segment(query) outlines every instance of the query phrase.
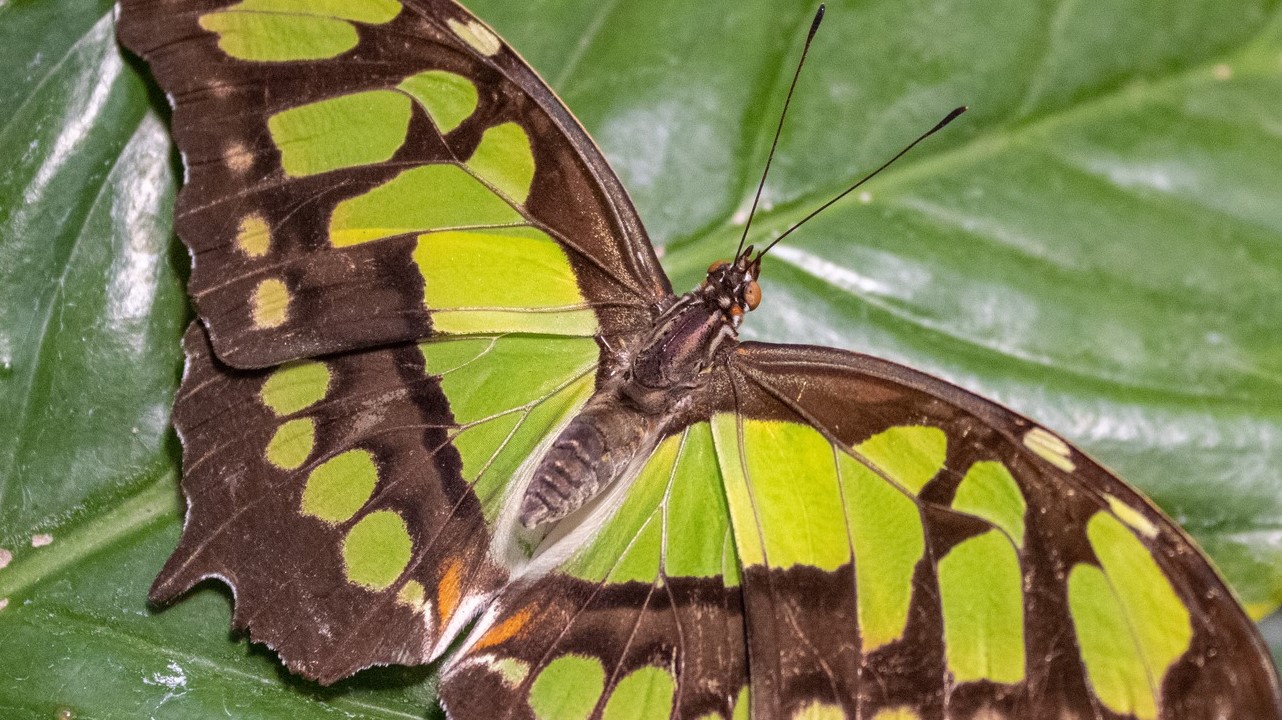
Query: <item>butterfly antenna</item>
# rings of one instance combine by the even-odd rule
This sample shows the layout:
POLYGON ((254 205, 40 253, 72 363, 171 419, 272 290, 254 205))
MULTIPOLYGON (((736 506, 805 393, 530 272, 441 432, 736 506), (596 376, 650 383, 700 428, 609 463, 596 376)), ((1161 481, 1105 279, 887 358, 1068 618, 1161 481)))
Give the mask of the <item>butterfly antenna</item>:
POLYGON ((943 119, 933 127, 918 137, 886 162, 873 171, 790 227, 766 246, 757 256, 757 261, 779 242, 813 218, 877 175, 915 147, 919 143, 946 126, 969 109, 964 105, 953 110, 943 119))
POLYGON ((737 248, 734 257, 738 257, 742 250, 762 194, 763 190, 782 131, 790 103, 812 42, 825 14, 825 7, 822 3, 816 12, 805 43, 801 57, 795 70, 768 156, 762 176, 755 194, 753 203, 737 248))

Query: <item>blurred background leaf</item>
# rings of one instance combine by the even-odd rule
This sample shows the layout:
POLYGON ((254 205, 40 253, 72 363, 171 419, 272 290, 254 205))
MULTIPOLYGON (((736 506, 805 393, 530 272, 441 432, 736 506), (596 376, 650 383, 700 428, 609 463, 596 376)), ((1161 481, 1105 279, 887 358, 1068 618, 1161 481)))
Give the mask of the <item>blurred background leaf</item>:
MULTIPOLYGON (((1001 401, 1057 429, 1149 493, 1212 554, 1254 614, 1264 617, 1282 601, 1282 38, 1279 3, 1266 0, 1084 3, 855 0, 830 4, 755 224, 757 237, 782 229, 961 103, 974 108, 962 120, 777 249, 763 279, 766 301, 744 329, 753 338, 824 343, 879 354, 926 370, 1001 401)), ((179 449, 167 419, 181 366, 178 336, 190 317, 183 292, 187 256, 171 233, 170 214, 180 170, 164 122, 165 106, 142 66, 115 46, 110 4, 99 0, 14 0, 0 4, 0 96, 9 100, 0 128, 0 464, 0 717, 186 718, 413 717, 435 714, 432 668, 377 670, 324 690, 287 676, 269 653, 228 635, 229 595, 209 587, 162 614, 146 607, 145 589, 176 541, 183 504, 177 486, 179 449)), ((542 72, 596 137, 635 197, 678 288, 688 287, 736 242, 812 4, 759 0, 723 3, 476 0, 473 6, 542 72)), ((1264 627, 1277 654, 1282 632, 1275 617, 1264 627)))

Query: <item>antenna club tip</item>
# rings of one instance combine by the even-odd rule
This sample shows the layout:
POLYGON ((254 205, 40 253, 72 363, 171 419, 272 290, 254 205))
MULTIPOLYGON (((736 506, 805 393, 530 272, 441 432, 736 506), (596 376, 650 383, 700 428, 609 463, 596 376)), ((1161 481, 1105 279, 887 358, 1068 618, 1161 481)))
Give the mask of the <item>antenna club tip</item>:
POLYGON ((809 33, 809 37, 813 38, 825 16, 826 11, 826 7, 824 4, 820 4, 813 20, 809 33))
POLYGON ((958 117, 969 109, 968 106, 959 106, 953 110, 922 137, 922 139, 938 131, 949 124, 958 117))

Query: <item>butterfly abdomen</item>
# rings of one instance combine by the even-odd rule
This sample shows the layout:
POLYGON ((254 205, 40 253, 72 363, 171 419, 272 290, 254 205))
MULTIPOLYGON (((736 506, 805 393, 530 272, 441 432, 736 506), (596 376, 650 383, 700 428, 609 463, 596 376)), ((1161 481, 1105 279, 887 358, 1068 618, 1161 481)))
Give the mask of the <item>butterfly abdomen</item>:
POLYGON ((659 319, 635 353, 622 376, 602 386, 582 410, 559 435, 537 467, 522 499, 519 522, 528 529, 564 518, 581 507, 609 483, 625 475, 638 458, 644 458, 656 446, 669 419, 684 407, 716 353, 728 346, 724 340, 737 337, 731 321, 716 302, 709 302, 697 291, 682 297, 659 319))
POLYGON ((602 393, 595 397, 570 423, 553 442, 551 447, 539 463, 522 500, 519 520, 524 527, 531 528, 562 519, 584 505, 608 483, 621 475, 636 458, 642 457, 654 446, 648 436, 655 436, 662 418, 644 412, 619 400, 616 395, 602 393))

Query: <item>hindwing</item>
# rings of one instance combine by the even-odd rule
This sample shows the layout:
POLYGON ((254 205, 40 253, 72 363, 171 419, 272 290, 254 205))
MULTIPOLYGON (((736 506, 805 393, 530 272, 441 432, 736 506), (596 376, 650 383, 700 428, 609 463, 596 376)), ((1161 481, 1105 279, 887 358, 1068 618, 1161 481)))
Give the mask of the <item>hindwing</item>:
POLYGON ((215 359, 203 329, 193 324, 185 339, 188 362, 173 418, 184 444, 183 487, 189 508, 181 542, 152 587, 152 601, 167 602, 206 577, 229 583, 236 595, 234 624, 275 649, 294 672, 328 683, 375 664, 417 664, 432 660, 507 579, 506 567, 491 552, 495 518, 511 477, 553 429, 563 424, 590 395, 598 361, 593 339, 526 336, 448 338, 291 362, 270 370, 237 371, 215 359))

